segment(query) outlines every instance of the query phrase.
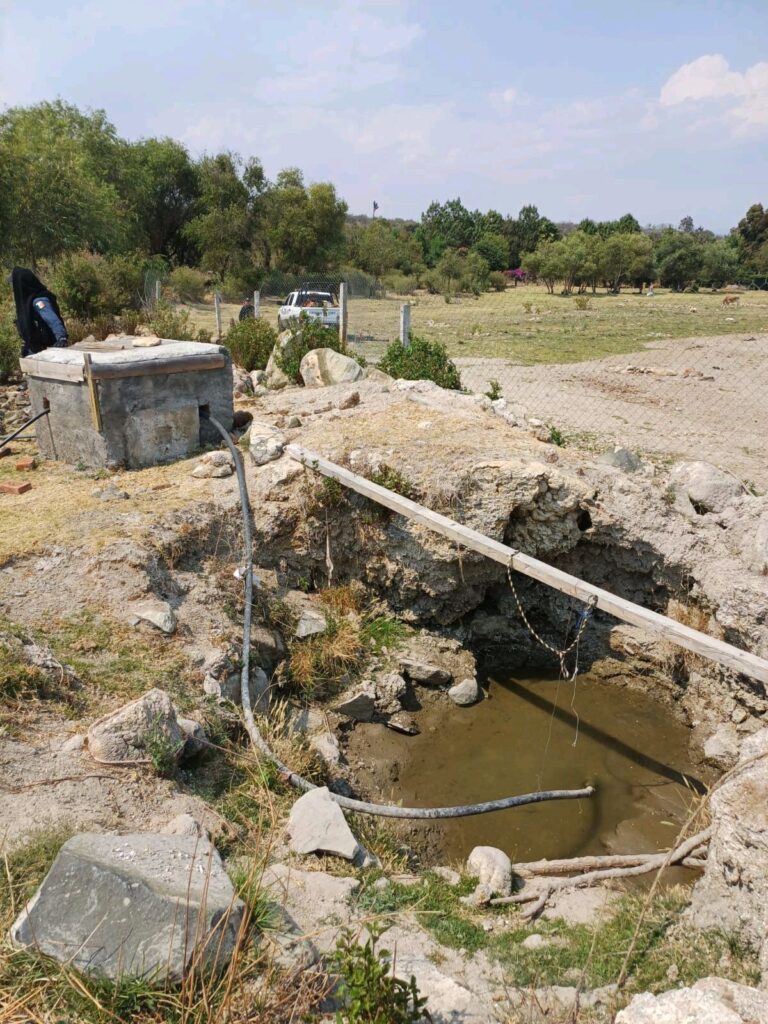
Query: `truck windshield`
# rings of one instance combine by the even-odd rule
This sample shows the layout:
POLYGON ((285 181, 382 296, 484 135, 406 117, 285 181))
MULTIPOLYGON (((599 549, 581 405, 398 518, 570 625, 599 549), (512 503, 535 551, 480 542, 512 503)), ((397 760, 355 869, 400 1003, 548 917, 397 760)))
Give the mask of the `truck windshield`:
POLYGON ((324 304, 333 304, 333 296, 327 292, 316 292, 305 292, 299 293, 298 300, 298 305, 304 307, 321 306, 324 304))

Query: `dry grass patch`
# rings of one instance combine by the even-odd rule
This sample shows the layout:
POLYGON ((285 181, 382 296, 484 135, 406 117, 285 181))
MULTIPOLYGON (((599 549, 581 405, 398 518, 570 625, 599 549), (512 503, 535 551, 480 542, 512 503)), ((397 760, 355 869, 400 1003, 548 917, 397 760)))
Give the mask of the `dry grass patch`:
POLYGON ((305 698, 320 698, 330 696, 339 690, 354 674, 363 654, 359 623, 348 618, 329 617, 326 629, 322 634, 292 641, 289 647, 290 660, 289 665, 290 680, 305 698))

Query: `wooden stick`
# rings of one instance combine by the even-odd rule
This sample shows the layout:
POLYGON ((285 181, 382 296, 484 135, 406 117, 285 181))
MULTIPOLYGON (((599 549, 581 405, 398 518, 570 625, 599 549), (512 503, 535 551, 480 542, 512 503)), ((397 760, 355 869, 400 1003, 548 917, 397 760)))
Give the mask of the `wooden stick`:
POLYGON ((103 426, 98 391, 93 374, 91 354, 87 352, 83 353, 84 365, 84 371, 88 389, 93 423, 94 429, 101 434, 103 426))
MULTIPOLYGON (((572 872, 579 873, 606 868, 623 867, 630 867, 642 863, 650 856, 655 855, 648 853, 638 854, 591 856, 549 860, 543 859, 532 862, 525 862, 515 865, 515 874, 522 876, 533 876, 540 875, 549 876, 567 874, 572 872)), ((692 851, 692 857, 697 857, 705 853, 703 845, 701 849, 692 851)))
POLYGON ((513 569, 586 603, 596 597, 598 608, 629 624, 644 628, 658 637, 744 675, 768 684, 768 661, 613 594, 488 537, 368 480, 298 445, 288 445, 286 450, 292 458, 397 513, 446 537, 455 543, 475 551, 506 566, 511 562, 513 569))

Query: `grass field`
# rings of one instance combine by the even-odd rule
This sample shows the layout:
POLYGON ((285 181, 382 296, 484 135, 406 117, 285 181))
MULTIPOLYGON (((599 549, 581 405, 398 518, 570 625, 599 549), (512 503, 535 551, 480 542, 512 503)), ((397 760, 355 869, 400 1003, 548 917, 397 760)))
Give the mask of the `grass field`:
MULTIPOLYGON (((478 297, 462 296, 447 303, 442 296, 422 293, 409 297, 390 296, 383 299, 351 299, 349 305, 349 337, 357 349, 375 359, 387 342, 398 336, 400 306, 405 300, 411 303, 413 333, 445 343, 452 356, 501 357, 522 365, 578 362, 616 354, 641 351, 650 341, 666 338, 714 336, 735 333, 768 332, 768 292, 745 292, 734 305, 723 306, 724 293, 679 294, 659 290, 653 298, 631 292, 590 295, 588 309, 579 311, 574 298, 548 294, 544 286, 525 285, 499 293, 485 293, 478 297)), ((195 324, 215 331, 214 307, 202 304, 188 307, 195 324)), ((237 315, 239 304, 226 304, 221 308, 224 331, 237 315)), ((277 301, 263 302, 262 314, 276 324, 277 301)))

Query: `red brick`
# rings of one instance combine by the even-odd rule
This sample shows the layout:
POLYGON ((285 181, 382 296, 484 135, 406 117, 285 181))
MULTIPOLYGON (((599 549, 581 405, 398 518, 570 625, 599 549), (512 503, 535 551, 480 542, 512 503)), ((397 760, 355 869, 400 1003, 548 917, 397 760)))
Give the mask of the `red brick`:
POLYGON ((35 459, 32 457, 28 457, 20 460, 16 463, 15 467, 17 471, 28 471, 34 469, 36 465, 35 459))
POLYGON ((30 490, 32 486, 30 482, 26 481, 18 484, 4 483, 0 483, 0 493, 19 495, 24 493, 30 490))

